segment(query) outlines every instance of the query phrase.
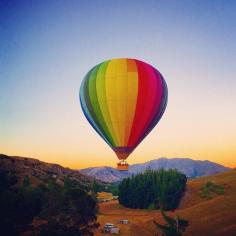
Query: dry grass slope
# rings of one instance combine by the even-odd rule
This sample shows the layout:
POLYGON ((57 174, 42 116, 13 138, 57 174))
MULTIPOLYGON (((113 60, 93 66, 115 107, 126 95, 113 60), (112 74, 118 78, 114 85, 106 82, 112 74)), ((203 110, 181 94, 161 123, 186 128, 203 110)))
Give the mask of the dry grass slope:
POLYGON ((179 214, 189 220, 190 225, 187 230, 185 235, 220 235, 235 236, 236 234, 236 170, 232 170, 227 172, 218 174, 213 176, 206 177, 202 177, 195 180, 189 181, 187 191, 181 205, 181 209, 179 210, 179 214), (202 186, 209 181, 224 186, 225 190, 224 195, 215 195, 212 199, 208 200, 201 198, 198 194, 202 186))
MULTIPOLYGON (((218 174, 213 176, 203 177, 188 181, 187 190, 179 208, 175 212, 171 212, 168 214, 179 214, 180 216, 189 220, 190 225, 184 235, 189 236, 210 236, 208 235, 215 236, 219 235, 224 236, 235 236, 236 234, 236 170, 218 174), (216 184, 224 186, 226 192, 222 195, 213 194, 212 199, 208 200, 200 197, 199 194, 200 189, 209 181, 210 181, 216 184)), ((131 223, 128 225, 118 225, 121 230, 121 236, 136 236, 140 235, 145 236, 153 236, 157 233, 160 235, 152 221, 155 220, 162 223, 160 212, 156 210, 152 211, 145 210, 129 209, 120 206, 117 201, 113 201, 100 204, 100 213, 98 216, 98 220, 102 226, 107 222, 115 223, 116 225, 119 219, 129 219, 131 223)), ((99 229, 97 230, 95 235, 102 235, 99 229)))

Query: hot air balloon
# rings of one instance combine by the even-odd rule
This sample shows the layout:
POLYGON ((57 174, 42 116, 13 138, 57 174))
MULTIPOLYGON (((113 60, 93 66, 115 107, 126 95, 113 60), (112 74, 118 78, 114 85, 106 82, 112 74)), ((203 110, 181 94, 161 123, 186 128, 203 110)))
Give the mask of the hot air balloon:
POLYGON ((118 170, 128 170, 128 166, 126 159, 155 126, 163 115, 167 104, 167 96, 168 94, 166 82, 160 72, 152 66, 146 63, 136 59, 124 58, 106 60, 92 68, 87 74, 83 80, 80 89, 80 101, 83 112, 90 124, 112 149, 116 154, 119 160, 117 167, 118 170))

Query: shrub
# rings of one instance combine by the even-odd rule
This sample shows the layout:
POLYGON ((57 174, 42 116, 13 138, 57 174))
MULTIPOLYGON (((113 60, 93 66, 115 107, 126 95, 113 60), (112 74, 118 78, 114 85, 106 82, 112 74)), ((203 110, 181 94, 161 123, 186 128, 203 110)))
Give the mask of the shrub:
POLYGON ((206 199, 212 199, 213 195, 215 194, 219 195, 223 195, 224 193, 224 187, 220 185, 218 185, 214 183, 209 181, 210 182, 208 182, 201 188, 199 192, 199 196, 206 199))

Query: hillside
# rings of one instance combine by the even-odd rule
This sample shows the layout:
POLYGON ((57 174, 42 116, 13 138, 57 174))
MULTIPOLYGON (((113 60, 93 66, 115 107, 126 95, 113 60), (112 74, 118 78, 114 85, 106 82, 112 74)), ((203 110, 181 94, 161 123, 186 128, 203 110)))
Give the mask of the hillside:
POLYGON ((36 185, 44 182, 51 178, 55 179, 58 184, 62 184, 65 178, 68 177, 73 180, 80 184, 84 188, 91 188, 93 182, 93 178, 85 175, 81 173, 76 170, 68 169, 70 168, 65 168, 57 164, 52 164, 43 162, 36 159, 23 157, 13 156, 9 156, 0 154, 0 169, 2 169, 14 172, 18 176, 20 184, 21 183, 25 175, 29 176, 31 183, 36 185))
POLYGON ((129 166, 129 171, 125 171, 121 172, 114 168, 110 167, 100 167, 88 168, 80 170, 81 173, 90 176, 94 177, 99 180, 106 182, 117 182, 122 180, 122 179, 138 173, 143 172, 147 169, 157 170, 162 168, 167 169, 173 168, 185 174, 189 178, 193 178, 201 176, 206 176, 222 172, 229 170, 229 168, 223 166, 213 162, 208 161, 204 161, 194 160, 187 158, 161 158, 149 161, 145 163, 132 165, 129 166))
MULTIPOLYGON (((35 159, 20 157, 11 157, 0 154, 0 161, 0 229, 1 235, 82 235, 91 236, 93 231, 98 225, 96 220, 97 204, 95 196, 93 191, 95 183, 93 178, 85 176, 77 171, 54 164, 45 163, 35 159)), ((104 188, 106 186, 101 182, 96 182, 96 187, 104 188)))
POLYGON ((189 219, 191 225, 187 230, 186 235, 224 235, 231 236, 236 235, 236 210, 236 170, 232 170, 227 172, 218 174, 213 176, 203 177, 193 180, 189 181, 187 191, 181 205, 179 212, 180 215, 188 219, 189 219), (199 196, 199 191, 203 185, 210 181, 219 185, 224 186, 225 192, 223 195, 218 195, 212 196, 211 200, 204 199, 199 196))
MULTIPOLYGON (((235 236, 236 229, 236 225, 235 221, 236 217, 236 170, 225 171, 226 169, 218 166, 219 170, 224 170, 225 172, 209 176, 194 178, 196 179, 189 179, 187 183, 187 189, 179 207, 175 212, 168 212, 172 215, 177 213, 178 214, 189 221, 190 225, 184 235, 191 236, 197 235, 208 236, 220 235, 235 236), (199 194, 202 187, 209 181, 224 187, 224 195, 213 194, 211 199, 202 198, 199 194)), ((26 175, 29 176, 30 182, 35 186, 44 183, 48 183, 48 179, 53 179, 57 184, 63 186, 65 177, 68 177, 72 180, 77 182, 82 189, 91 189, 94 179, 77 171, 54 164, 45 163, 35 159, 20 157, 11 157, 0 154, 0 170, 7 170, 15 173, 18 177, 18 185, 22 185, 23 180, 26 175)), ((130 235, 135 236, 139 235, 146 236, 152 236, 158 232, 153 222, 155 220, 162 224, 162 220, 159 210, 150 211, 146 210, 132 209, 124 208, 115 200, 110 202, 104 202, 99 204, 98 222, 102 225, 97 231, 96 229, 95 235, 101 235, 100 228, 107 222, 116 223, 121 219, 130 219, 130 225, 118 225, 121 229, 121 236, 130 235)), ((209 173, 214 169, 209 169, 204 173, 209 173)), ((104 192, 102 197, 107 198, 104 192)), ((135 165, 135 169, 141 166, 135 165)), ((36 218, 35 224, 39 223, 36 218)), ((210 165, 207 161, 205 164, 210 165)), ((114 171, 111 167, 110 171, 114 171)), ((108 198, 112 198, 110 194, 108 198)))
MULTIPOLYGON (((189 236, 210 236, 208 235, 215 236, 221 235, 234 236, 236 235, 236 188, 236 170, 233 170, 210 176, 197 178, 192 180, 188 180, 187 186, 187 190, 183 198, 179 209, 178 209, 173 212, 169 212, 170 215, 177 214, 189 221, 190 225, 187 229, 184 235, 189 236), (208 200, 199 196, 200 189, 209 181, 213 182, 224 187, 224 195, 213 195, 212 199, 208 200)), ((112 201, 110 202, 100 203, 100 212, 97 218, 102 227, 107 221, 118 225, 121 230, 121 236, 126 236, 130 235, 134 236, 138 235, 147 236, 152 236, 158 232, 153 222, 153 220, 163 223, 162 218, 159 211, 157 210, 150 211, 146 210, 130 209, 120 206, 117 201, 112 201), (116 222, 121 219, 126 219, 130 220, 130 225, 121 225, 116 222)), ((98 229, 95 235, 102 235, 98 229)))

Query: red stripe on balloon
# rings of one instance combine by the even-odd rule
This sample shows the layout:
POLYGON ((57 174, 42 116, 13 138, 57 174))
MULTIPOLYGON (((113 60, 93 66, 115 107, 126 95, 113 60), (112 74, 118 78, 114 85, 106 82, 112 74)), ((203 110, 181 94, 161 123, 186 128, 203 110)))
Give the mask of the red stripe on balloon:
POLYGON ((138 94, 136 107, 135 114, 131 131, 128 143, 129 148, 130 147, 134 147, 138 144, 137 143, 142 136, 142 132, 144 132, 145 127, 149 124, 149 120, 151 112, 155 98, 156 90, 156 77, 149 68, 151 67, 146 64, 146 63, 136 60, 135 61, 137 65, 137 66, 139 78, 138 83, 138 94))
MULTIPOLYGON (((162 104, 163 96, 164 89, 162 80, 161 76, 159 72, 153 68, 148 67, 152 70, 153 79, 154 77, 155 81, 155 92, 153 88, 153 92, 154 98, 152 101, 152 104, 150 101, 150 111, 147 124, 144 128, 140 137, 139 138, 137 143, 135 144, 137 145, 142 141, 145 136, 149 133, 156 124, 156 119, 157 115, 159 117, 160 110, 162 111, 163 109, 161 108, 162 104)), ((154 87, 154 82, 153 85, 154 87)))

